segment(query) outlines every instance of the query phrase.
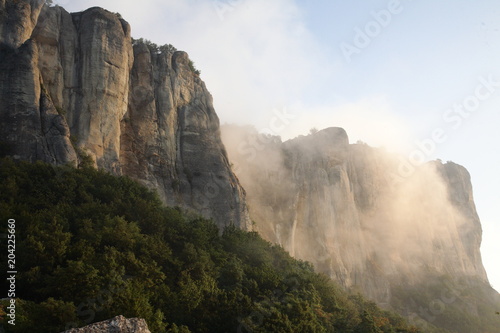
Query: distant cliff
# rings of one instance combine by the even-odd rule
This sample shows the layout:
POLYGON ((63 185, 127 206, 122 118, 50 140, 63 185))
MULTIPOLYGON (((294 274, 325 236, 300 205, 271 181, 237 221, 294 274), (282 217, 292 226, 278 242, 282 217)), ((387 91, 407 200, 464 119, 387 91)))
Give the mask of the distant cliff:
POLYGON ((212 104, 212 98, 201 79, 190 67, 190 60, 185 52, 156 52, 143 43, 132 43, 130 25, 115 14, 100 8, 92 8, 83 12, 70 14, 60 7, 43 7, 43 1, 0 1, 0 139, 2 154, 29 161, 40 160, 55 164, 75 163, 90 158, 94 165, 119 175, 127 175, 152 188, 156 189, 165 203, 184 207, 214 218, 221 227, 233 224, 245 229, 251 229, 245 201, 245 193, 231 170, 224 147, 220 139, 219 121, 212 104))
MULTIPOLYGON (((481 259, 480 250, 482 230, 474 204, 470 176, 465 168, 451 162, 444 164, 437 161, 403 172, 404 158, 364 144, 349 144, 347 133, 342 128, 329 128, 307 136, 303 136, 284 142, 280 138, 261 134, 250 128, 225 125, 222 132, 230 158, 235 164, 235 171, 246 190, 251 216, 256 222, 256 230, 269 240, 280 244, 295 257, 312 262, 318 270, 325 273, 349 289, 361 292, 384 306, 398 310, 408 316, 431 322, 419 309, 427 309, 445 293, 449 297, 477 287, 489 295, 482 300, 469 298, 463 306, 453 300, 454 311, 450 305, 445 303, 447 311, 458 313, 472 311, 477 316, 481 302, 500 305, 498 294, 489 285, 481 259), (439 292, 431 293, 417 301, 412 300, 434 288, 426 284, 440 284, 439 292), (410 296, 406 291, 419 290, 410 296)), ((465 325, 462 332, 471 332, 465 325)), ((494 312, 488 314, 492 319, 494 312)), ((448 318, 446 323, 454 322, 448 318)))

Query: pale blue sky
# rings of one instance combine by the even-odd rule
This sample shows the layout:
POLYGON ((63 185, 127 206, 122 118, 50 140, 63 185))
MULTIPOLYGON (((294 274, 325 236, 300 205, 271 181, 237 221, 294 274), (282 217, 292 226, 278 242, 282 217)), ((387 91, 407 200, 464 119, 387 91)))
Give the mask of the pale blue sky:
POLYGON ((498 257, 500 250, 500 155, 498 146, 500 142, 500 85, 495 88, 456 129, 442 118, 448 109, 474 95, 483 78, 500 82, 500 2, 496 0, 399 0, 348 1, 344 0, 152 0, 134 1, 112 0, 54 0, 70 11, 77 11, 93 6, 101 6, 121 14, 132 26, 132 33, 135 38, 144 37, 159 44, 170 43, 190 54, 213 96, 216 109, 222 122, 252 124, 258 129, 267 129, 276 110, 285 110, 296 117, 284 129, 275 133, 286 139, 307 132, 312 127, 342 126, 348 131, 352 142, 362 140, 374 146, 384 146, 407 156, 417 148, 415 142, 430 138, 432 131, 440 127, 448 136, 427 158, 454 161, 465 166, 471 173, 476 202, 483 227, 483 260, 493 287, 500 290, 500 267, 498 257), (347 61, 341 50, 342 43, 354 45, 357 28, 363 31, 371 26, 370 43, 347 61), (377 27, 373 13, 393 9, 390 19, 377 27))

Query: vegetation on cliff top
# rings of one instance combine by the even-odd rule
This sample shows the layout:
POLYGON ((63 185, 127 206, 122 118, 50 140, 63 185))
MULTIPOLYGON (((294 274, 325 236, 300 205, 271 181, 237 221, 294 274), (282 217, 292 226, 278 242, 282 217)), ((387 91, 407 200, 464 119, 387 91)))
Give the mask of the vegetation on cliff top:
MULTIPOLYGON (((168 44, 160 45, 160 46, 155 43, 143 38, 137 39, 132 38, 132 44, 134 45, 143 44, 147 46, 151 54, 172 54, 178 50, 173 46, 174 45, 168 44)), ((189 60, 188 66, 189 66, 190 71, 197 75, 201 75, 201 70, 197 69, 193 61, 189 60)))
MULTIPOLYGON (((0 219, 5 222, 9 219, 16 219, 16 262, 17 276, 16 327, 6 324, 7 318, 2 318, 6 332, 59 332, 74 326, 79 326, 121 315, 145 318, 152 332, 419 332, 400 317, 385 311, 358 295, 348 295, 325 276, 315 273, 310 264, 293 259, 280 247, 266 242, 257 233, 228 228, 221 234, 213 222, 197 217, 189 218, 178 209, 164 207, 154 193, 125 177, 116 177, 89 167, 78 169, 69 166, 55 167, 41 163, 17 163, 4 158, 0 162, 0 219)), ((2 223, 0 233, 6 233, 6 223, 2 223)), ((6 253, 6 245, 2 241, 2 253, 6 253)))

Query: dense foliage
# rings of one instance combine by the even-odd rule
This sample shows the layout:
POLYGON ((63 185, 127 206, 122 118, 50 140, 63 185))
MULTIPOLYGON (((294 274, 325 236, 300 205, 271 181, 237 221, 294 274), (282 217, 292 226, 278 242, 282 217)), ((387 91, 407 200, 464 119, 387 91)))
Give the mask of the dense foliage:
POLYGON ((165 53, 172 54, 178 50, 173 46, 174 45, 168 44, 160 45, 160 46, 155 43, 143 38, 137 39, 132 38, 132 43, 134 46, 140 44, 145 44, 148 48, 152 54, 161 54, 165 53))
MULTIPOLYGON (((268 243, 255 233, 228 228, 221 234, 213 222, 197 217, 187 217, 180 209, 164 207, 155 194, 126 177, 116 177, 89 167, 78 169, 69 166, 55 167, 41 163, 31 164, 2 159, 0 163, 0 205, 1 233, 5 233, 8 219, 16 219, 17 291, 16 326, 7 325, 5 317, 2 322, 7 332, 57 332, 120 315, 145 318, 152 332, 387 332, 418 332, 400 317, 380 309, 360 296, 346 294, 325 276, 315 273, 310 264, 291 258, 281 247, 268 243)), ((7 253, 3 240, 1 253, 7 253)))

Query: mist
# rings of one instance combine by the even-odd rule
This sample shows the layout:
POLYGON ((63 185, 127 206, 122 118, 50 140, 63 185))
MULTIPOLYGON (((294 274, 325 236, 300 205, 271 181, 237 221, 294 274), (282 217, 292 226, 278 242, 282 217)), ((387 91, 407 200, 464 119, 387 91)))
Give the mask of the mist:
POLYGON ((233 169, 246 191, 251 216, 255 223, 255 229, 270 241, 281 245, 295 257, 309 261, 320 271, 339 281, 347 288, 360 289, 371 297, 383 303, 388 301, 390 284, 398 283, 403 276, 407 282, 417 283, 430 272, 439 275, 478 277, 487 282, 479 251, 481 229, 473 201, 469 175, 463 167, 453 163, 429 162, 415 168, 411 173, 400 174, 403 156, 378 148, 371 147, 364 143, 350 144, 347 134, 342 128, 330 128, 283 142, 280 137, 260 134, 254 128, 231 125, 223 125, 222 135, 233 169))

